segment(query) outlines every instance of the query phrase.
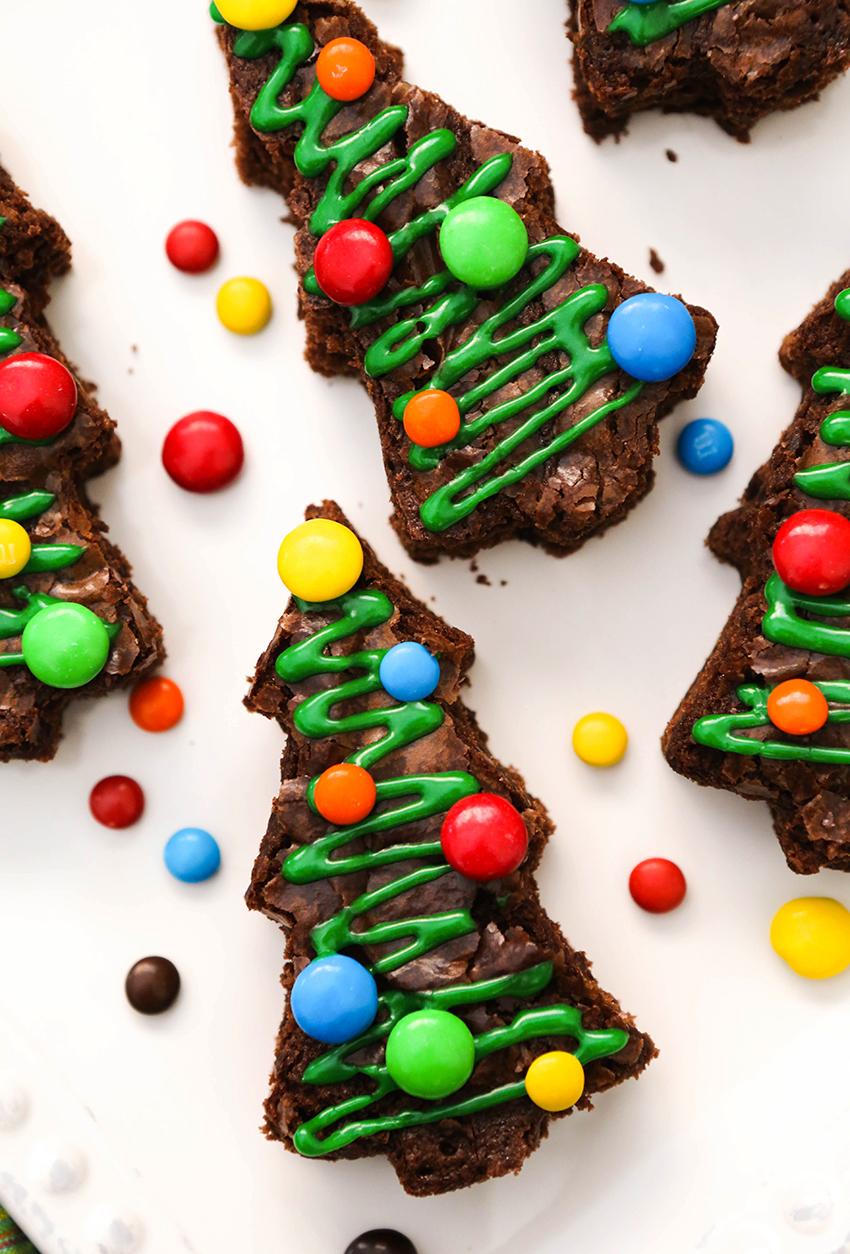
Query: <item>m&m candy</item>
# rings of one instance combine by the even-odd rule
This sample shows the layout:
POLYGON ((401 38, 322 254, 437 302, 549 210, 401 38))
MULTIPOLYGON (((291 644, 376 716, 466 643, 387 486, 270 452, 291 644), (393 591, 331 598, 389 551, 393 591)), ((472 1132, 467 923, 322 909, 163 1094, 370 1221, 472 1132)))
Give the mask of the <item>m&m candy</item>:
POLYGON ((318 813, 329 822, 338 825, 348 825, 356 823, 367 817, 374 807, 376 800, 376 787, 372 776, 363 768, 350 763, 341 763, 326 769, 318 778, 313 791, 313 803, 318 813))
POLYGON ((417 1254, 416 1248, 410 1239, 396 1230, 386 1229, 374 1229, 362 1234, 349 1244, 344 1254, 417 1254))
POLYGON ((195 220, 187 220, 177 224, 168 234, 165 246, 167 258, 179 271, 196 274, 205 272, 213 266, 219 256, 219 241, 214 231, 205 223, 195 220))
POLYGON ((124 829, 136 823, 144 813, 145 801, 144 792, 138 783, 130 777, 122 775, 113 775, 102 779, 92 788, 89 799, 89 804, 92 815, 101 824, 112 829, 124 829))
POLYGON ((180 991, 180 975, 175 965, 169 960, 160 956, 150 956, 140 960, 130 969, 125 982, 125 993, 130 1004, 137 1012, 147 1015, 153 1015, 163 1013, 173 1005, 180 991))
POLYGON ((583 716, 575 726, 572 738, 573 749, 579 758, 588 765, 603 767, 614 765, 622 759, 627 749, 628 737, 625 727, 615 716, 602 712, 595 712, 583 716))
POLYGON ((314 255, 314 271, 317 282, 323 293, 336 303, 347 306, 357 306, 374 298, 384 288, 392 272, 393 262, 392 248, 386 234, 374 224, 363 219, 352 218, 336 223, 320 239, 314 255))
POLYGON ((350 37, 340 37, 332 40, 322 48, 316 63, 316 76, 321 87, 327 95, 338 101, 352 101, 365 95, 371 87, 375 77, 375 63, 371 51, 360 41, 350 37))
POLYGON ((405 1092, 413 1096, 430 1100, 439 1100, 457 1091, 470 1079, 475 1063, 475 1045, 471 1031, 458 1016, 442 1010, 428 1009, 413 1012, 401 1018, 392 1029, 386 1042, 386 1063, 391 1079, 405 1092))
POLYGON ((816 732, 827 722, 829 711, 827 699, 816 685, 804 679, 791 679, 778 684, 770 693, 767 704, 767 712, 772 723, 781 730, 792 735, 807 735, 816 732))
POLYGON ((812 596, 832 595, 842 591, 850 582, 850 521, 837 512, 820 509, 810 509, 796 512, 782 524, 774 540, 772 554, 777 573, 786 585, 795 591, 812 596))
POLYGON ((728 426, 712 418, 703 418, 691 421, 682 429, 678 437, 676 448, 678 457, 682 465, 690 472, 699 475, 709 475, 719 472, 729 464, 734 450, 734 441, 728 426))
POLYGON ((184 710, 184 700, 181 690, 175 682, 162 676, 155 676, 138 684, 134 689, 129 699, 129 708, 132 719, 139 727, 148 732, 157 733, 171 729, 181 720, 184 710))
POLYGON ((693 356, 696 344, 696 328, 690 313, 684 304, 675 298, 655 292, 644 292, 626 299, 611 313, 607 333, 608 346, 618 366, 635 379, 650 382, 666 381, 686 366, 693 356))
POLYGON ((106 663, 110 647, 110 640, 103 621, 87 607, 71 602, 63 602, 43 608, 26 624, 22 636, 21 648, 26 665, 36 678, 53 687, 63 689, 74 689, 85 685, 98 675, 106 663))
POLYGON ((216 308, 219 319, 226 328, 234 333, 246 336, 256 334, 266 326, 271 316, 272 306, 270 294, 264 284, 255 278, 241 275, 228 281, 219 290, 216 302, 216 308))
POLYGON ((384 656, 379 666, 379 676, 384 689, 399 701, 408 702, 423 700, 434 692, 440 680, 440 666, 438 661, 420 642, 404 641, 390 648, 384 656))
POLYGON ((629 878, 629 891, 635 903, 647 912, 658 914, 670 912, 679 906, 685 898, 687 887, 684 875, 677 864, 665 858, 651 858, 643 861, 634 867, 629 878))
POLYGON ((225 487, 238 476, 244 461, 244 450, 241 436, 235 425, 224 416, 211 411, 196 411, 180 419, 168 432, 162 448, 162 464, 172 480, 185 490, 197 493, 210 493, 225 487))
POLYGON ((77 388, 72 375, 62 363, 53 358, 39 352, 24 352, 9 358, 0 365, 0 427, 20 439, 36 441, 53 438, 66 428, 73 419, 77 405, 77 388))
POLYGON ((359 579, 363 566, 363 551, 360 542, 351 529, 330 519, 316 518, 302 523, 287 535, 280 546, 277 562, 279 576, 292 595, 307 602, 318 603, 334 600, 350 590, 359 579))
POLYGON ((216 7, 220 15, 228 24, 243 30, 265 30, 273 28, 286 20, 296 7, 297 0, 216 0, 216 7))
POLYGON ((456 400, 447 392, 437 389, 426 389, 413 395, 405 407, 402 420, 405 432, 413 443, 426 448, 436 447, 450 442, 457 436, 461 423, 460 411, 456 400))
POLYGON ((10 519, 0 519, 0 579, 7 578, 18 574, 27 566, 31 553, 31 542, 28 533, 18 522, 10 519))
POLYGON ((529 246, 527 230, 521 217, 513 207, 495 197, 481 196, 466 200, 449 211, 440 227, 439 248, 445 264, 454 277, 474 288, 487 289, 498 287, 515 277, 525 261, 529 246))
POLYGON ((347 955, 335 954, 314 960, 298 974, 291 993, 291 1009, 298 1025, 308 1036, 327 1044, 340 1044, 358 1037, 372 1025, 378 1010, 378 994, 375 980, 366 967, 347 955))
POLYGON ((164 849, 164 861, 169 872, 180 881, 188 883, 195 883, 204 881, 216 873, 220 867, 221 857, 219 845, 213 836, 204 829, 189 827, 179 830, 170 837, 164 849))
POLYGON ((582 1065, 574 1055, 564 1051, 551 1051, 536 1058, 529 1067, 525 1077, 526 1091, 531 1101, 540 1108, 552 1113, 567 1110, 578 1101, 584 1090, 584 1071, 582 1065))
POLYGON ((459 874, 473 881, 486 883, 510 875, 520 866, 526 855, 528 847, 528 834, 522 817, 511 803, 497 794, 479 793, 462 799, 454 804, 445 815, 441 830, 441 845, 446 860, 459 874))
POLYGON ((797 974, 812 979, 823 979, 839 974, 850 965, 850 912, 835 899, 819 897, 804 897, 787 902, 775 915, 770 928, 770 940, 774 949, 797 974))

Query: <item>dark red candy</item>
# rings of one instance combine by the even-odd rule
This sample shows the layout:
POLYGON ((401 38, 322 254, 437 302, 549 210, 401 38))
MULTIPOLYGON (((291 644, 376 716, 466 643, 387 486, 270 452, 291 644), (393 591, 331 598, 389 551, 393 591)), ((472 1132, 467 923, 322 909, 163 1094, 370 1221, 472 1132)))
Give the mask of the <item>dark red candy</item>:
POLYGON ((180 990, 180 975, 174 964, 168 959, 158 956, 150 956, 138 961, 130 970, 125 980, 125 993, 132 1007, 140 1013, 148 1015, 160 1014, 169 1009, 175 1002, 180 990))
POLYGON ((773 561, 780 578, 793 590, 807 595, 822 596, 838 593, 850 584, 850 521, 838 512, 820 509, 809 509, 793 514, 780 528, 773 543, 773 561))
POLYGON ((685 877, 676 863, 663 858, 649 858, 640 863, 633 869, 629 881, 629 889, 633 899, 644 910, 651 913, 666 913, 678 907, 684 899, 687 887, 685 877))
POLYGON ((416 1248, 409 1238, 395 1230, 387 1229, 375 1229, 362 1234, 349 1244, 344 1254, 417 1254, 416 1248))
POLYGON ((165 247, 169 261, 178 269, 187 273, 202 273, 211 268, 218 258, 219 252, 219 241, 214 231, 205 223, 195 220, 186 220, 176 225, 167 236, 165 247))
POLYGON ((441 842, 444 855, 449 864, 464 877, 480 883, 503 878, 517 869, 527 855, 528 835, 521 815, 506 799, 494 794, 480 793, 465 798, 453 805, 445 816, 441 831, 441 842))
POLYGON ((384 288, 391 274, 393 263, 392 249, 388 237, 379 227, 363 219, 346 219, 332 226, 320 239, 314 255, 314 271, 319 287, 334 302, 348 306, 360 305, 374 298, 384 288))
POLYGON ((241 436, 235 425, 224 416, 210 411, 197 411, 186 416, 174 424, 165 439, 162 451, 162 462, 169 476, 185 490, 198 493, 210 493, 225 487, 238 476, 244 461, 244 450, 241 436))
POLYGON ((61 362, 44 354, 28 351, 9 358, 0 365, 0 426, 13 435, 25 440, 42 440, 54 437, 67 427, 73 419, 77 405, 77 388, 72 375, 61 362))
POLYGON ((132 778, 122 775, 114 775, 100 780, 91 791, 89 802, 91 813, 98 822, 111 829, 124 829, 136 823, 142 816, 145 805, 145 798, 141 786, 132 778))

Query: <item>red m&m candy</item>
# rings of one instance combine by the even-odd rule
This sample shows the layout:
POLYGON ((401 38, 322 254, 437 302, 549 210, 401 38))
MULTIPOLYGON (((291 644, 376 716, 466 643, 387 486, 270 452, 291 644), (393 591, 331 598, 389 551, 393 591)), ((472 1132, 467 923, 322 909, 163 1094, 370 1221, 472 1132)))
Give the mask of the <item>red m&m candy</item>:
POLYGON ((678 907, 682 902, 686 894, 686 880, 679 866, 668 859, 660 858, 651 858, 643 861, 634 868, 629 878, 629 890, 634 901, 644 910, 651 913, 666 913, 678 907))
POLYGON ((226 417, 211 411, 197 411, 186 416, 174 424, 165 439, 162 451, 162 463, 170 477, 181 487, 191 492, 206 493, 217 491, 232 482, 240 472, 244 459, 243 443, 237 427, 226 417))
POLYGON ((779 684, 771 691, 767 704, 767 712, 772 723, 781 730, 792 735, 808 735, 818 730, 827 722, 829 711, 828 702, 822 692, 812 682, 801 679, 792 679, 779 684))
POLYGON ((42 353, 28 352, 11 357, 0 365, 0 425, 11 434, 25 440, 44 440, 56 436, 68 426, 74 417, 77 405, 77 387, 71 374, 61 362, 42 353))
POLYGON ((210 269, 217 260, 219 253, 219 241, 214 231, 205 223, 195 220, 187 220, 176 224, 167 237, 165 247, 169 261, 179 270, 186 273, 201 273, 210 269))
POLYGON ((850 521, 837 512, 819 509, 808 509, 794 514, 780 527, 773 544, 773 561, 780 578, 793 590, 807 595, 822 596, 838 593, 850 583, 850 521))
POLYGON ((113 829, 124 829, 138 821, 144 812, 145 800, 143 790, 134 779, 121 775, 114 775, 100 780, 91 791, 89 802, 92 815, 100 824, 113 829))
POLYGON ((392 249, 388 237, 379 227, 363 219, 346 219, 332 226, 320 239, 314 255, 314 271, 319 287, 334 302, 348 306, 360 305, 374 298, 385 286, 391 274, 393 263, 392 249))
POLYGON ((483 883, 503 878, 517 869, 525 858, 528 847, 528 835, 521 815, 506 799, 494 794, 480 793, 462 799, 453 805, 447 813, 441 829, 441 842, 444 856, 453 869, 468 879, 483 883))

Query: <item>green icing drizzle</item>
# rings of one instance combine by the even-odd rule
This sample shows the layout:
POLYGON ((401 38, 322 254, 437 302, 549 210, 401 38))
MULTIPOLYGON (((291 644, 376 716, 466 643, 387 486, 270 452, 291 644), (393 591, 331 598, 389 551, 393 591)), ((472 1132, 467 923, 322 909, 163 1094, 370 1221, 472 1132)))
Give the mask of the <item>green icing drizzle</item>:
MULTIPOLYGON (((360 853, 334 855, 353 842, 443 813, 458 800, 480 790, 476 778, 459 771, 378 779, 376 808, 363 822, 332 830, 312 844, 296 848, 285 859, 281 873, 289 882, 304 884, 415 859, 426 864, 360 896, 310 932, 317 957, 350 948, 398 942, 398 946, 370 967, 376 974, 387 973, 451 940, 475 932, 476 926, 469 909, 450 910, 426 916, 396 919, 359 930, 353 924, 371 909, 450 872, 438 841, 398 843, 360 853)), ((353 634, 377 627, 391 619, 395 608, 384 593, 373 589, 350 592, 335 602, 316 604, 295 601, 301 613, 339 613, 339 617, 279 654, 276 672, 290 686, 317 676, 340 676, 339 682, 312 695, 294 707, 293 721, 300 734, 314 738, 367 732, 370 741, 345 760, 361 766, 371 767, 389 754, 439 729, 446 717, 438 703, 427 701, 388 704, 335 718, 333 710, 347 700, 382 691, 378 669, 386 649, 369 649, 341 656, 333 650, 353 634)), ((516 974, 425 992, 386 991, 380 995, 378 1019, 366 1033, 321 1055, 304 1070, 306 1083, 328 1085, 366 1076, 375 1083, 374 1091, 328 1107, 294 1133, 294 1146, 307 1157, 332 1153, 363 1137, 469 1114, 525 1095, 524 1080, 467 1098, 371 1118, 361 1113, 397 1089, 384 1064, 356 1065, 348 1060, 360 1049, 385 1039, 400 1017, 426 1007, 446 1009, 507 997, 518 998, 539 995, 552 980, 552 963, 546 962, 516 974)), ((475 1039, 476 1061, 507 1045, 541 1036, 569 1036, 577 1041, 576 1055, 583 1063, 618 1052, 627 1043, 628 1033, 618 1030, 584 1031, 579 1010, 562 1004, 519 1010, 509 1024, 480 1034, 475 1039)), ((315 779, 307 790, 310 801, 315 779)))
POLYGON ((618 12, 608 27, 608 32, 623 30, 634 46, 643 47, 670 34, 705 13, 713 11, 725 5, 730 0, 653 0, 652 4, 631 2, 618 12))
MULTIPOLYGON (((40 611, 52 605, 63 603, 62 599, 53 597, 45 593, 31 593, 25 585, 13 588, 13 595, 26 604, 22 610, 0 609, 0 640, 13 638, 22 634, 26 625, 40 611)), ((0 668, 25 663, 23 652, 17 652, 0 653, 0 668)), ((121 630, 121 622, 110 623, 105 622, 104 626, 111 642, 121 630)))
MULTIPOLYGON (((16 332, 9 328, 0 328, 0 354, 10 351, 22 343, 22 337, 16 332)), ((8 315, 14 307, 18 298, 4 289, 0 288, 0 318, 8 315)), ((4 226, 6 221, 5 217, 0 216, 0 230, 4 226)))
MULTIPOLYGON (((86 551, 85 546, 67 544, 37 545, 32 546, 30 557, 26 565, 18 574, 22 575, 63 569, 79 560, 86 551)), ((54 494, 42 491, 32 491, 7 498, 0 502, 0 519, 7 519, 21 523, 44 512, 55 500, 54 494)))

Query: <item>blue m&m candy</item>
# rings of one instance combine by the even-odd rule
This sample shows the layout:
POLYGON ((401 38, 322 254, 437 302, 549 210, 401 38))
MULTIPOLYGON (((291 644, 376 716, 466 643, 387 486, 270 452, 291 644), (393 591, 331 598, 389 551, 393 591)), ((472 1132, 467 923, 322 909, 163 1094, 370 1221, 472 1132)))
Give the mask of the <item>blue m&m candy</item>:
POLYGON ((362 964, 347 955, 336 954, 314 960, 296 977, 291 996, 291 1008, 298 1025, 308 1036, 327 1044, 339 1044, 354 1039, 369 1028, 376 1017, 378 1006, 378 994, 374 978, 362 964))
POLYGON ((693 355, 696 344, 696 329, 689 311, 681 301, 661 293, 645 292, 629 298, 617 307, 610 317, 607 334, 608 345, 617 365, 634 378, 646 382, 666 381, 687 365, 693 355))
POLYGON ((690 422, 683 428, 678 437, 676 448, 679 460, 686 469, 694 474, 705 475, 713 474, 725 468, 731 459, 734 449, 734 441, 731 433, 726 425, 714 419, 702 418, 690 422))
POLYGON ((404 641, 390 648, 382 659, 379 670, 379 676, 384 689, 397 700, 406 702, 422 700, 431 695, 438 685, 440 677, 439 661, 422 645, 413 641, 404 641))
POLYGON ((164 858, 167 869, 175 878, 187 883, 201 882, 211 877, 219 869, 221 858, 219 845, 210 833, 202 829, 189 827, 179 830, 168 840, 164 852, 164 858))

